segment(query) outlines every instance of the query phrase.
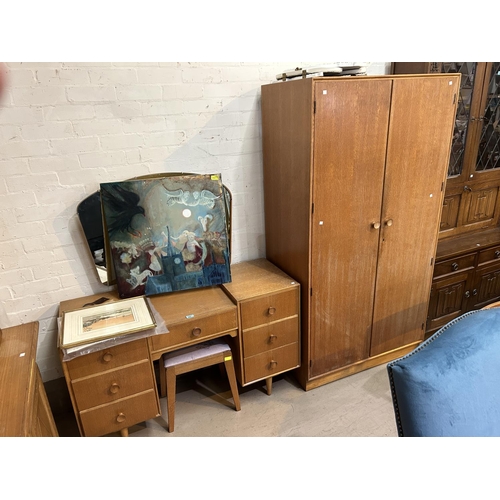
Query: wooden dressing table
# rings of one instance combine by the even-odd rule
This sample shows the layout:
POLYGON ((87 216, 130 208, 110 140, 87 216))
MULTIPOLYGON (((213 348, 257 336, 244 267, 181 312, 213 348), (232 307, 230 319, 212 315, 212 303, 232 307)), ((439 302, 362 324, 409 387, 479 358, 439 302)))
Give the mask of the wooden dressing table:
MULTIPOLYGON (((272 377, 299 366, 300 355, 299 338, 299 285, 283 272, 264 259, 232 265, 232 283, 218 287, 203 288, 149 297, 151 304, 165 321, 169 333, 153 335, 106 348, 65 361, 60 350, 63 369, 81 436, 100 436, 115 432, 128 436, 128 428, 138 423, 160 416, 161 412, 153 363, 165 353, 214 338, 226 337, 232 348, 239 383, 244 385, 264 379, 270 395, 272 377)), ((59 313, 77 309, 101 297, 118 300, 118 293, 110 292, 61 302, 59 313)))

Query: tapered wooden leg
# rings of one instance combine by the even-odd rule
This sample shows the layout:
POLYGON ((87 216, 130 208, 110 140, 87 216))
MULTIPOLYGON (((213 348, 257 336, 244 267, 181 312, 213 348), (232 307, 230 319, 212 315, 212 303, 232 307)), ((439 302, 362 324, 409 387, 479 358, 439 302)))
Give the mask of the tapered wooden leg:
POLYGON ((173 432, 174 430, 175 401, 176 397, 176 376, 175 367, 165 370, 166 382, 167 411, 168 417, 168 432, 173 432))
POLYGON ((224 363, 226 370, 231 390, 235 406, 236 411, 240 411, 241 409, 238 389, 233 360, 231 355, 225 355, 224 359, 224 363))
POLYGON ((129 436, 129 432, 128 428, 123 428, 125 429, 121 429, 120 432, 121 437, 127 437, 129 436))
POLYGON ((160 397, 166 397, 166 380, 165 369, 163 363, 163 358, 161 358, 159 362, 160 364, 159 368, 160 386, 160 397))
POLYGON ((266 386, 267 394, 270 395, 271 395, 272 391, 272 377, 270 377, 266 379, 266 386))

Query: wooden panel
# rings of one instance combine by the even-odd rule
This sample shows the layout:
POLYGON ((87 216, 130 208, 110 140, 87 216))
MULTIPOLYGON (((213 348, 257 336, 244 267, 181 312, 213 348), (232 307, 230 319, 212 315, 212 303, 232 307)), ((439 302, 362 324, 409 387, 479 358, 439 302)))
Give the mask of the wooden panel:
POLYGON ((285 292, 264 296, 264 297, 241 303, 241 321, 243 330, 260 325, 280 320, 290 316, 296 315, 298 311, 298 287, 285 292))
POLYGON ((243 350, 245 358, 251 356, 283 346, 287 344, 298 342, 299 328, 298 322, 299 318, 297 316, 276 322, 248 331, 243 331, 243 350))
POLYGON ((242 262, 231 266, 232 281, 222 285, 236 301, 241 301, 289 289, 294 286, 299 286, 294 280, 280 269, 265 259, 257 259, 252 261, 242 262))
POLYGON ((476 272, 473 291, 474 297, 474 308, 479 309, 492 302, 496 301, 500 296, 500 262, 494 265, 482 268, 481 270, 476 272))
POLYGON ((429 307, 428 316, 427 330, 434 330, 446 324, 453 319, 459 316, 465 312, 466 298, 466 292, 470 291, 471 279, 472 273, 460 273, 448 278, 435 281, 432 285, 429 307))
POLYGON ((220 287, 207 287, 198 289, 178 292, 150 297, 151 304, 165 321, 166 325, 169 330, 175 325, 185 322, 187 316, 197 318, 209 316, 228 311, 235 311, 236 307, 220 287))
POLYGON ((155 391, 152 390, 130 397, 122 399, 111 404, 105 405, 92 409, 80 412, 80 416, 85 436, 99 436, 115 432, 140 422, 154 418, 159 415, 156 395, 155 391))
POLYGON ((423 339, 439 228, 452 134, 456 110, 456 94, 458 90, 459 77, 446 75, 423 78, 398 79, 394 81, 393 88, 382 218, 382 237, 380 242, 372 336, 370 355, 374 356, 423 339))
POLYGON ((15 327, 2 329, 0 339, 0 401, 0 436, 9 437, 28 436, 31 430, 33 410, 32 405, 34 399, 35 379, 35 362, 38 333, 38 321, 15 327))
POLYGON ((140 339, 135 341, 126 343, 108 348, 103 350, 74 358, 66 363, 67 368, 72 380, 114 369, 125 365, 143 360, 149 360, 148 348, 146 339, 140 339))
POLYGON ((169 327, 169 332, 165 334, 153 336, 149 338, 153 351, 163 351, 171 349, 176 349, 190 344, 199 342, 202 339, 207 339, 219 333, 237 329, 237 314, 236 305, 231 310, 207 317, 197 317, 169 327))
POLYGON ((138 363, 87 378, 72 381, 72 385, 77 405, 79 411, 103 404, 112 402, 118 399, 154 388, 154 382, 152 370, 149 360, 145 360, 138 363))
POLYGON ((461 195, 456 195, 445 196, 443 204, 441 221, 440 222, 440 230, 443 231, 451 230, 457 226, 460 203, 461 199, 461 195))
POLYGON ((369 348, 375 276, 380 229, 373 229, 372 224, 380 221, 390 97, 392 80, 346 79, 321 81, 315 84, 316 111, 314 153, 314 212, 312 220, 312 238, 311 357, 314 361, 311 370, 312 377, 368 357, 369 348))
POLYGON ((435 258, 441 260, 449 257, 456 256, 471 251, 477 250, 495 245, 500 244, 500 227, 495 227, 479 232, 461 235, 450 239, 444 239, 439 242, 435 258))
POLYGON ((299 352, 298 343, 294 343, 253 356, 245 359, 245 383, 247 384, 251 382, 276 375, 279 373, 298 367, 299 363, 299 352))
POLYGON ((443 261, 441 261, 434 266, 434 271, 433 275, 435 279, 436 278, 456 272, 462 272, 465 270, 474 268, 476 257, 476 253, 474 253, 443 261))
POLYGON ((311 201, 310 193, 311 177, 311 158, 313 107, 312 81, 308 78, 294 81, 278 83, 262 86, 262 139, 264 170, 265 218, 266 234, 266 258, 300 282, 302 286, 308 287, 309 277, 309 232, 311 201))
POLYGON ((35 407, 33 425, 29 435, 40 437, 58 437, 58 432, 52 413, 50 406, 43 384, 42 378, 38 366, 36 366, 35 381, 35 407))
POLYGON ((305 373, 310 353, 309 338, 309 310, 310 266, 309 262, 312 173, 313 83, 311 79, 302 79, 293 81, 271 84, 262 86, 261 106, 262 114, 262 135, 266 242, 266 257, 301 284, 301 330, 303 338, 302 362, 305 373))
POLYGON ((468 193, 463 200, 464 206, 462 220, 462 225, 474 224, 491 220, 494 218, 498 196, 499 188, 497 186, 489 188, 482 189, 468 193))

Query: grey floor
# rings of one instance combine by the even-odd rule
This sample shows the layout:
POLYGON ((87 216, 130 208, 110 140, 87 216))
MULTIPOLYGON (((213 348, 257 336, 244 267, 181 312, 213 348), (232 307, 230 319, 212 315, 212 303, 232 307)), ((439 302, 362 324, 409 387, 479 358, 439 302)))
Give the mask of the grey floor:
MULTIPOLYGON (((271 396, 266 394, 265 383, 257 383, 240 389, 241 411, 235 412, 227 380, 215 366, 178 377, 174 433, 166 431, 166 399, 161 399, 162 416, 129 428, 130 437, 278 437, 282 436, 325 437, 376 437, 397 436, 394 414, 387 373, 385 364, 308 391, 303 390, 292 375, 287 374, 274 379, 271 396)), ((59 421, 62 430, 61 435, 79 435, 75 426, 72 430, 67 423, 59 421)))

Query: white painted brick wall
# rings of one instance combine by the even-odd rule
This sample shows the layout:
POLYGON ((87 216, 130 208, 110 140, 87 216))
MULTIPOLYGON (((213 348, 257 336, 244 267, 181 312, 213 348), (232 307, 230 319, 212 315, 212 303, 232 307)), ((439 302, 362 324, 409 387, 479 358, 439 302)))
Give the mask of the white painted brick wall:
MULTIPOLYGON (((120 180, 143 174, 178 171, 222 174, 223 181, 233 193, 233 262, 263 257, 265 252, 260 109, 260 85, 272 82, 279 72, 298 65, 306 67, 314 63, 8 63, 9 86, 0 103, 0 327, 6 327, 32 321, 40 321, 38 360, 44 381, 62 377, 62 371, 56 349, 57 315, 59 301, 108 290, 98 280, 75 213, 78 203, 99 188, 99 183, 120 180)), ((371 74, 389 73, 389 63, 372 63, 368 69, 371 74)))

